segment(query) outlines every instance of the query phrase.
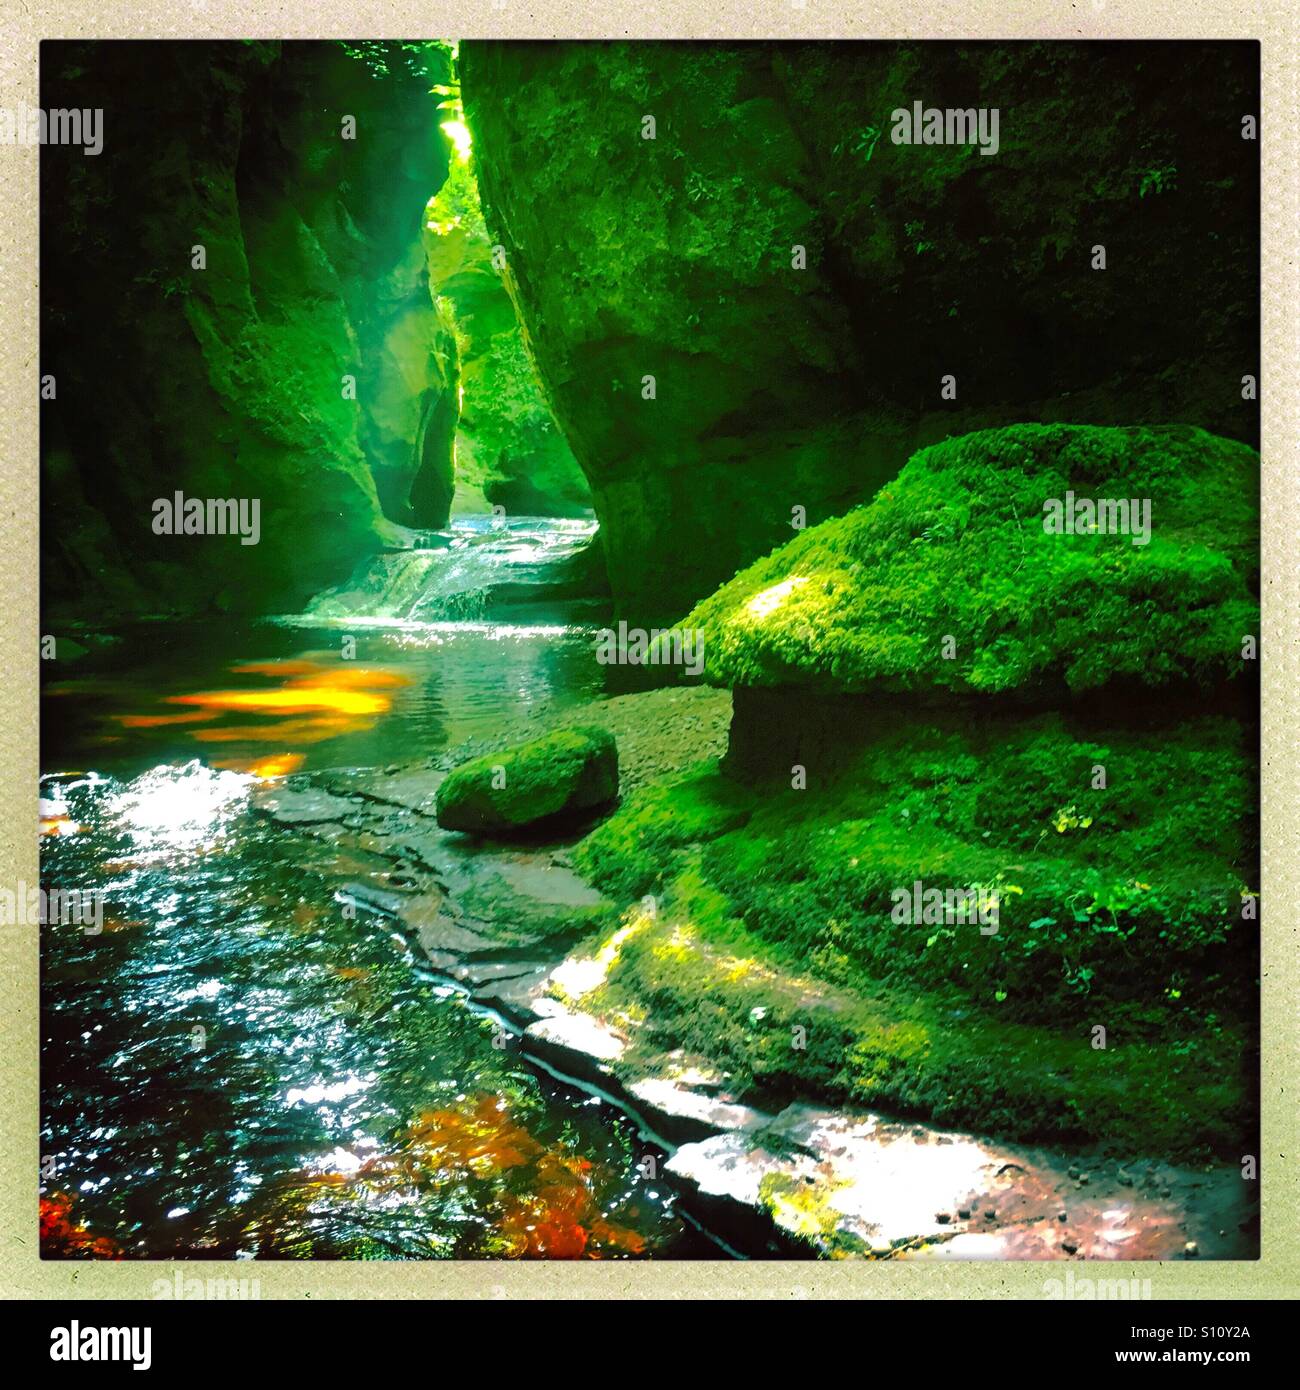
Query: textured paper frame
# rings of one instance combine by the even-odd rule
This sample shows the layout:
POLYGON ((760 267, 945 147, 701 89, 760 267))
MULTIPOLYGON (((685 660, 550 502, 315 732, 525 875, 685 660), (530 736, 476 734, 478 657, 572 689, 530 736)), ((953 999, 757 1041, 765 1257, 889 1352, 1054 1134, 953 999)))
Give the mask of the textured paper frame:
MULTIPOLYGON (((969 0, 955 13, 888 0, 867 5, 838 0, 682 0, 636 6, 611 0, 460 0, 432 5, 414 0, 153 0, 112 0, 84 9, 74 0, 13 2, 0 11, 0 106, 37 106, 38 42, 49 38, 492 38, 1257 39, 1261 42, 1262 328, 1262 884, 1262 1254, 1258 1262, 1108 1262, 1107 1277, 1150 1279, 1153 1299, 1293 1298, 1300 1294, 1300 1190, 1296 1164, 1300 965, 1297 755, 1300 751, 1300 545, 1300 426, 1296 306, 1300 304, 1300 16, 1291 0, 1015 0, 969 0)), ((1046 1280, 1061 1273, 1058 1262, 536 1262, 203 1262, 204 1278, 258 1277, 263 1298, 1040 1298, 1046 1280)), ((0 582, 5 611, 0 631, 0 883, 38 882, 35 796, 38 776, 38 149, 0 146, 0 582)), ((151 1298, 153 1283, 194 1262, 41 1262, 37 1242, 38 1108, 38 928, 0 928, 0 1293, 9 1298, 151 1298)))

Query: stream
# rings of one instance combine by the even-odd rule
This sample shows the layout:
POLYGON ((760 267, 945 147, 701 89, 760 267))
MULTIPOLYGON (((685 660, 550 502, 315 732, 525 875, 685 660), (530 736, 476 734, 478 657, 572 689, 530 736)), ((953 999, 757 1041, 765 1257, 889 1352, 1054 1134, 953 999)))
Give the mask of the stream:
POLYGON ((411 550, 377 557, 303 613, 249 623, 145 623, 78 643, 72 660, 46 662, 42 735, 42 886, 103 893, 97 928, 53 921, 44 928, 42 956, 42 1229, 46 1256, 108 1253, 130 1258, 716 1257, 719 1251, 675 1210, 672 1191, 643 1171, 652 1148, 612 1103, 551 1078, 494 1042, 494 1026, 439 979, 381 916, 340 914, 330 865, 303 860, 301 844, 253 813, 251 795, 268 778, 294 771, 409 763, 494 733, 526 706, 566 710, 631 688, 627 671, 594 662, 592 601, 548 599, 540 588, 591 538, 591 522, 471 519, 411 550))

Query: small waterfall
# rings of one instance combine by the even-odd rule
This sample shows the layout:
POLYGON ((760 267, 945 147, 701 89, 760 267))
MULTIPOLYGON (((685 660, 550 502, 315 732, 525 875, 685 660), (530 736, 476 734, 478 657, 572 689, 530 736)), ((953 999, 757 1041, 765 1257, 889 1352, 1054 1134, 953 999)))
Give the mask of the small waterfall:
POLYGON ((471 621, 486 617, 495 605, 544 597, 560 576, 562 562, 575 558, 592 541, 597 525, 594 519, 516 518, 508 520, 489 516, 458 518, 447 531, 420 536, 425 545, 368 556, 345 583, 316 595, 303 616, 320 619, 366 619, 416 623, 471 621))

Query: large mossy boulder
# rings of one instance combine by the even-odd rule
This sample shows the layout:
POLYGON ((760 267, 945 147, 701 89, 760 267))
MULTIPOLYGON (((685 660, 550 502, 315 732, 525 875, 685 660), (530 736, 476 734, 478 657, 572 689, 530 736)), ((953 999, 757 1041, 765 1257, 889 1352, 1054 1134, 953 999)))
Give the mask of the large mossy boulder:
POLYGON ((443 829, 488 835, 545 829, 580 820, 617 800, 619 784, 617 746, 611 733, 592 725, 555 731, 534 740, 471 760, 453 770, 438 789, 436 817, 443 829))
POLYGON ((1089 427, 1021 425, 962 436, 918 452, 869 505, 808 530, 742 572, 698 606, 681 624, 703 634, 706 679, 742 688, 795 688, 832 695, 1066 696, 1106 687, 1219 686, 1244 671, 1243 638, 1257 635, 1258 457, 1250 447, 1188 427, 1112 429, 1089 427), (1128 500, 1129 533, 1059 533, 1046 527, 1070 493, 1079 501, 1128 500), (1149 534, 1137 534, 1148 501, 1149 534))
POLYGON ((1257 56, 1249 44, 564 43, 465 42, 460 67, 485 213, 558 419, 591 482, 620 610, 649 624, 673 618, 787 535, 794 514, 814 525, 868 499, 917 448, 951 435, 1027 419, 1102 424, 1186 422, 1254 443, 1258 404, 1241 396, 1241 375, 1256 371, 1258 143, 1242 139, 1242 116, 1258 110, 1257 56), (893 144, 891 113, 920 99, 929 107, 999 109, 1000 148, 987 157, 972 145, 893 144), (955 378, 955 400, 940 395, 946 375, 955 378))
POLYGON ((1258 740, 1242 639, 1257 635, 1257 457, 1249 447, 1187 427, 1128 429, 1034 425, 982 431, 920 451, 869 505, 811 529, 746 569, 681 621, 702 631, 708 679, 735 687, 727 758, 630 797, 574 850, 575 865, 618 903, 652 891, 660 904, 653 927, 613 949, 600 1004, 605 1016, 641 1018, 657 1046, 687 1048, 747 1087, 802 1091, 1035 1139, 1105 1140, 1154 1152, 1231 1151, 1251 1123, 1258 980, 1258 740), (1071 491, 1077 499, 1150 502, 1149 530, 1060 533, 1043 526, 1071 491), (1099 1017, 1121 1045, 1095 1052, 1086 1042, 1099 1017), (788 1047, 794 1026, 806 1029, 807 1050, 788 1047))

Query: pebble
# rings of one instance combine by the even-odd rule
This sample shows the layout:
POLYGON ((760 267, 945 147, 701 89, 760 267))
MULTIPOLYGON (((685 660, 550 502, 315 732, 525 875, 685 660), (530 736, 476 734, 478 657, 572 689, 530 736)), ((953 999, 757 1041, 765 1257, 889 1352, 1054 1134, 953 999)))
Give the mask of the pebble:
POLYGON ((1068 1240, 1062 1242, 1062 1248, 1065 1253, 1072 1255, 1078 1252, 1078 1244, 1072 1241, 1068 1240))
POLYGON ((1184 1250, 1185 1257, 1190 1258, 1198 1257, 1199 1251, 1199 1247, 1195 1241, 1186 1243, 1184 1250))
POLYGON ((948 1224, 951 1220, 951 1214, 947 1212, 937 1212, 935 1215, 935 1220, 941 1224, 948 1224))

